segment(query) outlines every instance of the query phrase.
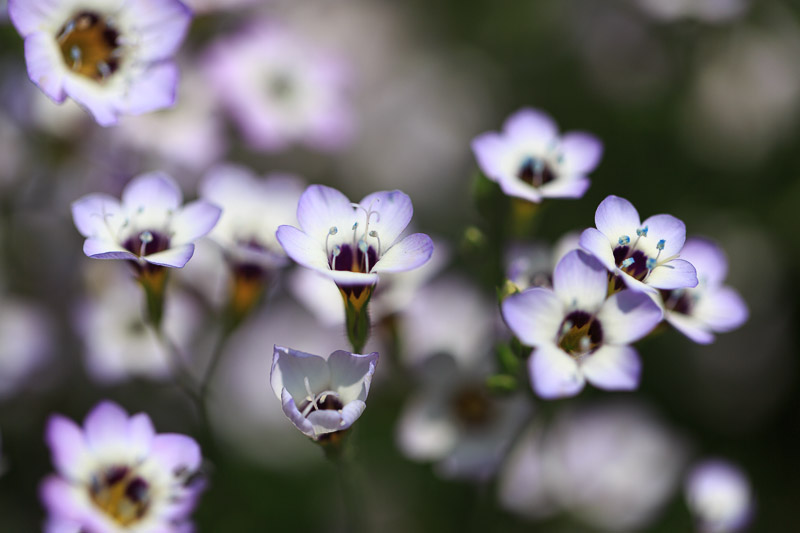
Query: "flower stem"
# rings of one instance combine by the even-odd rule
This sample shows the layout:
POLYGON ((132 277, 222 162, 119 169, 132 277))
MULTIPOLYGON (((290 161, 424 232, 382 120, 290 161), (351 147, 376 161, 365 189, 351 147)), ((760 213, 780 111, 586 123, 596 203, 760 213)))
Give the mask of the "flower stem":
POLYGON ((362 515, 366 506, 361 502, 359 484, 357 478, 357 471, 354 464, 351 460, 350 454, 351 450, 348 444, 349 440, 349 435, 344 436, 322 445, 326 458, 336 467, 338 480, 343 501, 344 517, 345 525, 344 530, 353 533, 358 533, 368 531, 362 515))

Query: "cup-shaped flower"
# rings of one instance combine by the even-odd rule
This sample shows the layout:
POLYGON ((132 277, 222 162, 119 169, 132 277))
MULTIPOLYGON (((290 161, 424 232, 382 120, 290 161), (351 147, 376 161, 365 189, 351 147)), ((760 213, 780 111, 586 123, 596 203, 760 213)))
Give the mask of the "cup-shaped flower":
POLYGON ((748 318, 748 308, 737 291, 723 284, 728 268, 727 258, 721 248, 711 241, 700 238, 688 239, 680 255, 696 268, 699 284, 694 288, 690 288, 660 291, 665 311, 665 319, 673 326, 692 340, 701 344, 713 343, 715 332, 726 332, 741 326, 748 318))
POLYGON ((651 216, 642 222, 636 208, 626 199, 612 195, 600 202, 595 214, 596 228, 588 228, 581 234, 580 245, 595 256, 614 276, 614 288, 618 290, 625 286, 636 291, 644 291, 655 294, 657 289, 668 290, 695 287, 698 282, 695 267, 689 262, 679 257, 685 242, 686 231, 684 223, 671 215, 663 214, 651 216))
POLYGON ((284 413, 301 432, 317 441, 329 438, 332 433, 346 430, 360 417, 366 407, 366 401, 379 356, 377 352, 361 355, 339 350, 327 356, 319 356, 275 345, 270 380, 273 391, 281 402, 284 413))
POLYGON ((603 144, 594 136, 584 132, 568 132, 560 136, 556 124, 547 114, 534 109, 524 108, 511 115, 504 124, 502 133, 494 132, 483 133, 472 141, 472 149, 483 173, 490 179, 498 183, 507 195, 538 203, 544 198, 581 198, 589 186, 591 181, 585 176, 597 166, 602 156, 603 144))
POLYGON ((87 416, 82 427, 60 415, 53 415, 47 423, 46 438, 57 473, 46 478, 40 488, 41 498, 48 511, 47 532, 82 531, 97 533, 115 532, 158 533, 180 533, 192 527, 189 518, 204 484, 198 473, 201 461, 200 448, 192 438, 178 434, 156 434, 149 416, 143 413, 130 416, 117 404, 106 401, 97 405, 87 416))
POLYGON ((582 251, 574 250, 566 255, 558 264, 554 272, 553 289, 533 288, 510 296, 502 302, 502 313, 505 321, 516 336, 525 344, 535 348, 528 363, 531 382, 538 395, 547 399, 575 395, 584 387, 585 381, 606 390, 632 390, 638 386, 641 366, 638 354, 629 344, 647 335, 660 321, 663 315, 658 305, 646 294, 625 290, 608 297, 608 276, 603 266, 598 260, 582 251))
POLYGON ((726 461, 718 459, 711 459, 696 465, 688 475, 685 488, 685 494, 688 505, 695 517, 699 531, 703 533, 729 533, 741 530, 750 523, 754 510, 754 504, 749 481, 740 469, 726 461))
POLYGON ((80 233, 86 238, 83 249, 86 255, 93 258, 130 260, 143 269, 149 265, 182 268, 194 253, 194 241, 206 234, 214 227, 221 214, 220 208, 201 199, 183 206, 182 193, 173 179, 164 173, 154 172, 136 177, 125 187, 120 201, 106 194, 91 194, 83 197, 72 204, 73 220, 80 233))
POLYGON ((9 0, 9 16, 24 40, 26 61, 29 78, 55 102, 61 103, 69 96, 90 111, 100 125, 107 126, 115 124, 120 114, 141 114, 173 105, 178 81, 178 69, 171 59, 182 42, 191 21, 191 12, 184 4, 177 0, 9 0))

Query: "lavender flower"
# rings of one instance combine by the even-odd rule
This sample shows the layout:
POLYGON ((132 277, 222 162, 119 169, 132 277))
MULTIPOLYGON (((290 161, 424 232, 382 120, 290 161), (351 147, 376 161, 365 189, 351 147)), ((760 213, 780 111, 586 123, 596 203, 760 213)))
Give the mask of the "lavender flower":
POLYGON ((636 291, 645 291, 655 294, 657 289, 678 289, 696 286, 698 282, 695 267, 687 261, 678 258, 685 241, 686 232, 684 223, 671 215, 663 214, 651 216, 642 223, 635 207, 626 199, 611 195, 601 202, 596 211, 595 220, 597 228, 586 229, 581 235, 580 245, 592 254, 615 276, 615 289, 620 289, 624 286, 636 291))
POLYGON ((750 522, 754 509, 754 504, 750 485, 744 473, 737 467, 724 460, 713 459, 705 461, 695 466, 689 474, 685 488, 687 502, 697 521, 698 529, 703 533, 729 533, 743 529, 750 522))
POLYGON ((595 258, 579 250, 573 250, 559 262, 554 272, 553 289, 535 288, 511 295, 502 302, 503 317, 510 328, 522 342, 535 348, 529 360, 529 373, 534 390, 545 399, 576 395, 587 380, 598 387, 610 390, 629 390, 638 387, 641 366, 637 352, 629 344, 647 335, 662 319, 662 311, 647 295, 630 291, 623 291, 608 297, 608 278, 602 264, 595 258))
POLYGON ((146 113, 173 105, 178 78, 178 69, 171 60, 183 40, 191 20, 191 11, 178 0, 133 0, 122 2, 115 0, 10 0, 8 8, 12 22, 25 40, 25 56, 30 79, 55 102, 61 103, 69 96, 90 111, 100 125, 107 126, 115 124, 119 115, 146 113))
POLYGON ((537 110, 526 108, 518 111, 509 117, 504 124, 502 133, 488 132, 476 137, 472 142, 472 148, 481 169, 488 178, 497 182, 507 195, 538 203, 544 198, 581 198, 591 183, 586 176, 598 165, 603 151, 602 143, 595 136, 581 132, 569 132, 559 137, 557 126, 547 114, 537 110))
POLYGON ((116 403, 105 401, 99 404, 87 415, 82 428, 61 415, 53 415, 47 423, 46 438, 57 474, 48 476, 40 486, 40 494, 48 512, 47 532, 82 531, 93 533, 182 533, 192 527, 189 518, 204 484, 196 478, 201 461, 199 445, 189 437, 177 434, 156 434, 149 416, 141 412, 131 417, 116 403))

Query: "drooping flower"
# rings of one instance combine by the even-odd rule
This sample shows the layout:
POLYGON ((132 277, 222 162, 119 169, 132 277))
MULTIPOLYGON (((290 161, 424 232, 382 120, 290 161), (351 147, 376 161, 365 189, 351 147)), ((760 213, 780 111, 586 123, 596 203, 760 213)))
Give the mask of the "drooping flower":
POLYGON ((566 254, 554 271, 553 289, 533 288, 507 297, 502 304, 503 317, 514 334, 525 344, 535 348, 528 362, 531 382, 535 391, 545 399, 576 395, 582 389, 586 381, 606 390, 631 390, 638 386, 641 366, 637 351, 628 345, 648 334, 662 320, 662 310, 647 295, 627 290, 608 297, 608 277, 602 263, 579 249, 566 254))
POLYGON ((366 407, 366 400, 378 360, 378 352, 362 355, 339 350, 327 356, 319 356, 275 345, 270 380, 274 394, 281 400, 284 413, 301 432, 317 441, 330 439, 334 433, 346 430, 360 417, 366 407))
POLYGON ((347 144, 353 136, 353 116, 349 94, 350 77, 343 61, 323 50, 318 50, 287 30, 274 23, 263 23, 214 43, 205 58, 206 68, 211 86, 232 115, 248 144, 257 149, 268 151, 280 151, 296 143, 303 143, 316 149, 335 150, 347 144))
POLYGON ((754 510, 754 504, 750 484, 746 476, 739 468, 724 460, 713 459, 704 461, 693 468, 687 479, 685 489, 687 503, 696 519, 698 530, 704 533, 731 533, 742 529, 750 523, 754 510))
POLYGON ((472 149, 483 173, 490 179, 498 183, 507 195, 538 203, 544 198, 580 198, 591 184, 586 175, 594 170, 601 158, 603 150, 602 143, 593 135, 582 132, 569 132, 560 136, 556 125, 550 116, 540 111, 528 108, 524 108, 511 115, 504 124, 502 133, 494 132, 483 133, 472 141, 472 149))
POLYGON ((201 460, 200 448, 191 437, 168 433, 156 434, 149 416, 142 412, 131 417, 116 403, 105 401, 99 404, 87 415, 82 428, 62 415, 53 415, 47 423, 46 440, 51 452, 56 474, 48 476, 40 487, 41 498, 48 512, 47 532, 82 531, 94 533, 182 533, 192 527, 189 518, 204 484, 198 476, 201 460))
POLYGON ((687 241, 681 252, 681 257, 690 262, 696 268, 699 284, 693 288, 660 291, 665 310, 665 319, 678 330, 697 343, 706 344, 713 342, 715 332, 727 332, 740 326, 748 319, 748 309, 738 292, 730 287, 723 285, 728 266, 724 252, 714 243, 706 239, 694 238, 687 241))
POLYGON ((191 11, 178 0, 131 0, 123 2, 116 0, 9 0, 9 15, 16 28, 25 40, 25 56, 30 79, 55 102, 61 103, 69 96, 91 112, 98 124, 107 126, 115 124, 119 115, 145 113, 173 105, 179 72, 171 59, 182 42, 191 21, 191 11))
POLYGON ((120 259, 133 261, 139 268, 145 269, 150 265, 179 268, 183 267, 193 254, 195 240, 208 233, 217 222, 221 213, 220 208, 203 200, 199 200, 182 206, 182 193, 172 178, 163 173, 155 172, 134 177, 125 188, 120 201, 106 194, 91 194, 83 197, 72 204, 73 221, 80 232, 86 238, 83 249, 87 256, 100 259, 120 259))
POLYGON ((684 223, 671 215, 661 214, 652 216, 642 222, 636 208, 626 199, 611 195, 601 202, 596 211, 595 218, 596 228, 585 229, 580 238, 580 245, 595 256, 613 276, 614 288, 619 289, 625 286, 636 291, 645 291, 655 294, 657 288, 668 290, 695 287, 698 282, 695 268, 690 262, 678 258, 684 245, 686 232, 684 223))

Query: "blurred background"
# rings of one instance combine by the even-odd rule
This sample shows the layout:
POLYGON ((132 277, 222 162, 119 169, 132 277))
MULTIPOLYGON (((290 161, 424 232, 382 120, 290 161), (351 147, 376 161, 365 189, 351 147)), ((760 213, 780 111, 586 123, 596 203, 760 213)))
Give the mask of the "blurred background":
MULTIPOLYGON (((124 264, 86 259, 68 206, 90 191, 118 195, 129 178, 154 169, 169 171, 191 199, 208 168, 225 161, 246 165, 259 175, 282 170, 338 188, 354 200, 376 190, 401 188, 415 203, 414 227, 438 242, 434 263, 412 279, 386 281, 407 302, 388 291, 373 303, 374 346, 382 355, 366 411, 352 432, 363 519, 374 531, 629 531, 670 532, 694 530, 680 485, 687 467, 699 457, 722 456, 741 466, 753 485, 757 511, 749 531, 788 531, 800 525, 795 508, 800 496, 800 392, 798 376, 798 270, 800 266, 800 5, 786 0, 572 0, 306 1, 191 0, 197 15, 179 57, 183 78, 176 108, 142 117, 124 117, 118 127, 103 129, 71 101, 56 107, 27 78, 21 39, 0 7, 0 485, 0 532, 37 532, 44 518, 36 486, 53 469, 43 435, 45 420, 56 411, 79 421, 101 398, 114 399, 131 412, 149 412, 159 432, 184 432, 202 440, 210 484, 194 515, 199 531, 346 531, 335 468, 285 419, 268 384, 273 343, 319 354, 348 346, 338 314, 323 308, 331 289, 291 267, 282 272, 264 302, 232 338, 214 381, 210 405, 213 439, 202 435, 194 408, 171 383, 160 347, 138 321, 141 295, 124 264), (525 105, 543 109, 565 130, 588 130, 603 140, 606 152, 582 200, 549 200, 529 240, 546 248, 566 233, 593 226, 595 206, 610 193, 630 199, 643 216, 668 212, 685 221, 689 233, 718 241, 729 257, 728 284, 740 290, 750 309, 750 321, 706 347, 669 329, 640 342, 644 382, 636 393, 609 393, 588 388, 576 398, 551 402, 536 400, 526 388, 497 400, 498 425, 482 434, 468 427, 447 442, 414 442, 415 405, 433 405, 457 378, 479 382, 491 371, 492 347, 509 335, 498 319, 493 281, 482 278, 480 263, 496 260, 481 254, 464 230, 483 223, 471 197, 477 168, 469 142, 483 131, 498 130, 507 116, 525 105), (289 34, 277 52, 264 52, 264 64, 235 67, 269 70, 271 58, 296 47, 339 64, 345 80, 336 87, 336 113, 348 135, 333 146, 297 129, 278 144, 265 143, 230 97, 237 79, 218 79, 213 62, 240 58, 235 38, 263 25, 289 34)), ((188 266, 172 276, 167 325, 197 370, 205 367, 226 285, 224 260, 212 244, 202 242, 188 266)))

